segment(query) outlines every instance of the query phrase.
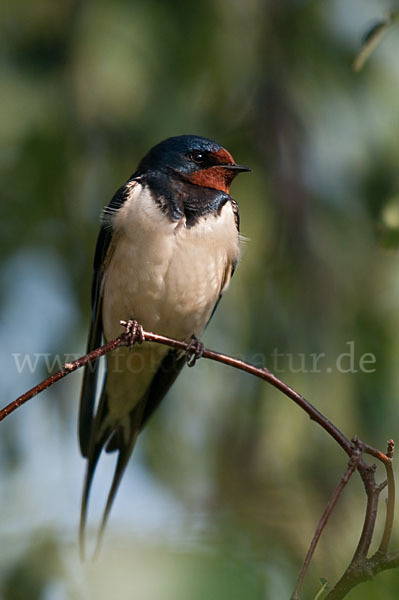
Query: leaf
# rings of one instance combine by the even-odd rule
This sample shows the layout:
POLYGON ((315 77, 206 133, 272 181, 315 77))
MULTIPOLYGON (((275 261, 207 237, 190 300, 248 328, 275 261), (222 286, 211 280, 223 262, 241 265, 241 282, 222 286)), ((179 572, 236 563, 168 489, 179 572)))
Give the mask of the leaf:
POLYGON ((355 72, 359 72, 363 67, 369 56, 380 42, 386 33, 388 29, 399 17, 399 9, 391 13, 388 18, 376 21, 365 33, 362 40, 362 46, 353 63, 353 68, 355 72))
POLYGON ((362 47, 353 64, 353 68, 355 72, 359 72, 363 67, 368 58, 377 45, 379 44, 386 32, 389 26, 390 22, 386 20, 380 20, 373 24, 371 28, 367 31, 363 37, 362 47))

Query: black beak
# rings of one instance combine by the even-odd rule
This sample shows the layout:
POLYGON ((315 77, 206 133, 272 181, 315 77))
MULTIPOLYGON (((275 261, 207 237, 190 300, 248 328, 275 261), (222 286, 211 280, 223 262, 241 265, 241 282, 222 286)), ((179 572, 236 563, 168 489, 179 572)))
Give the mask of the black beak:
POLYGON ((228 170, 235 171, 238 173, 241 172, 249 172, 253 170, 251 168, 242 165, 234 164, 225 164, 223 165, 217 165, 217 166, 228 169, 228 170))

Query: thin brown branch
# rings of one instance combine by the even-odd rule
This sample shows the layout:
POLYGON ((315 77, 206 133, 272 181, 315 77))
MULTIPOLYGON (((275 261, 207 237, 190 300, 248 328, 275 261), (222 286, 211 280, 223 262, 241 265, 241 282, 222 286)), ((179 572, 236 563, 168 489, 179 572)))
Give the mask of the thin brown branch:
POLYGON ((126 343, 124 334, 115 339, 72 362, 67 363, 57 372, 35 386, 12 402, 10 403, 0 410, 0 422, 19 407, 38 394, 48 388, 67 375, 80 368, 88 363, 96 361, 97 359, 113 350, 117 347, 126 343))
POLYGON ((387 479, 388 495, 386 509, 386 517, 384 531, 379 548, 379 552, 383 553, 387 553, 392 531, 394 521, 395 499, 395 483, 392 463, 392 459, 391 457, 390 462, 386 462, 385 465, 387 475, 387 479))
POLYGON ((361 452, 358 448, 354 448, 352 457, 350 459, 346 471, 332 495, 327 505, 319 522, 305 558, 303 565, 297 580, 296 586, 292 595, 291 600, 299 600, 299 596, 302 586, 304 578, 308 569, 318 542, 332 512, 344 488, 357 467, 361 456, 361 452))
MULTIPOLYGON (((278 378, 266 368, 259 368, 243 361, 205 348, 201 357, 228 365, 258 377, 266 381, 290 398, 308 414, 310 418, 319 424, 335 439, 348 455, 352 456, 352 443, 330 421, 302 396, 278 378)), ((66 365, 59 371, 45 380, 12 402, 0 411, 0 421, 21 405, 68 374, 106 354, 121 345, 131 345, 132 341, 127 333, 123 333, 118 337, 88 354, 66 365)), ((142 340, 160 344, 186 351, 190 342, 185 342, 150 332, 142 331, 142 340)), ((127 326, 127 322, 123 321, 122 325, 127 326)), ((363 468, 367 468, 366 462, 363 468)))
MULTIPOLYGON (((205 348, 202 357, 208 359, 233 367, 262 379, 278 389, 291 399, 307 413, 309 417, 323 427, 339 444, 350 457, 352 453, 352 444, 333 424, 308 401, 291 387, 286 384, 266 368, 260 368, 235 358, 205 348)), ((145 340, 155 342, 182 350, 186 350, 188 345, 186 342, 175 340, 171 338, 153 333, 145 331, 143 333, 145 340)), ((364 465, 367 468, 366 462, 364 465)))
POLYGON ((380 489, 375 482, 375 467, 370 467, 363 473, 361 473, 367 496, 367 502, 365 518, 359 542, 352 559, 351 564, 355 563, 362 559, 366 558, 372 541, 378 509, 378 505, 380 489))

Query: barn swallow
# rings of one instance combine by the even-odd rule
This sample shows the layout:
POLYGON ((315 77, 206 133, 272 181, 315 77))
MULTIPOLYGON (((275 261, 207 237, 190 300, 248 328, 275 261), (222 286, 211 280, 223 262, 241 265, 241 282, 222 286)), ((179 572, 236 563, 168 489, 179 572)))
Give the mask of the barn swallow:
MULTIPOLYGON (((88 352, 98 347, 104 338, 107 342, 123 333, 122 320, 134 319, 147 330, 182 340, 199 337, 209 321, 234 272, 239 256, 239 211, 237 203, 229 194, 230 185, 237 174, 251 169, 237 164, 227 150, 212 140, 192 135, 184 135, 169 138, 154 146, 140 162, 136 171, 116 193, 103 211, 100 230, 95 253, 92 289, 92 317, 88 340, 88 352)), ((84 540, 89 492, 97 463, 103 449, 118 453, 114 475, 98 534, 97 545, 98 550, 115 495, 138 435, 177 377, 188 358, 182 352, 152 343, 146 343, 132 348, 120 347, 106 356, 106 374, 100 377, 98 362, 85 368, 81 393, 79 421, 79 438, 82 455, 88 460, 81 509, 80 536, 81 555, 85 555, 84 540), (95 401, 98 388, 102 392, 96 409, 95 401)))

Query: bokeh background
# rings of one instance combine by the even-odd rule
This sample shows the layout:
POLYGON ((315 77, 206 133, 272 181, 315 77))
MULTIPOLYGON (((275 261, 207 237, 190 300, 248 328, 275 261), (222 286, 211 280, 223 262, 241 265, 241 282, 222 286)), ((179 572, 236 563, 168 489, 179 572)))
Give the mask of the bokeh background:
MULTIPOLYGON (((158 1, 2 0, 2 91, 0 96, 3 181, 0 230, 0 340, 1 400, 2 406, 41 380, 58 362, 84 353, 89 315, 90 280, 100 210, 153 144, 170 135, 193 133, 211 137, 229 148, 237 160, 254 168, 235 182, 231 192, 240 204, 243 235, 248 238, 234 280, 203 340, 211 347, 269 367, 308 398, 349 437, 355 434, 381 449, 398 433, 398 261, 396 253, 399 225, 397 174, 398 142, 398 31, 392 28, 359 74, 351 69, 365 31, 394 7, 388 0, 238 0, 158 1), (365 353, 375 356, 365 372, 359 366, 365 353), (354 363, 345 356, 337 369, 337 357, 353 348, 354 363), (326 354, 313 370, 311 354, 326 354)), ((288 598, 322 510, 345 469, 347 457, 333 441, 286 398, 263 383, 221 365, 200 361, 194 369, 186 369, 139 441, 113 509, 100 560, 82 565, 78 560, 77 531, 84 463, 78 452, 76 424, 81 373, 74 373, 0 423, 0 600, 130 599, 151 600, 277 600, 288 598)), ((361 480, 354 475, 324 533, 307 578, 303 598, 315 598, 323 576, 333 584, 347 565, 359 538, 365 504, 361 480)), ((391 570, 355 590, 349 598, 366 600, 397 597, 398 576, 391 570)), ((98 473, 91 504, 92 536, 107 493, 113 462, 108 456, 98 473)))

